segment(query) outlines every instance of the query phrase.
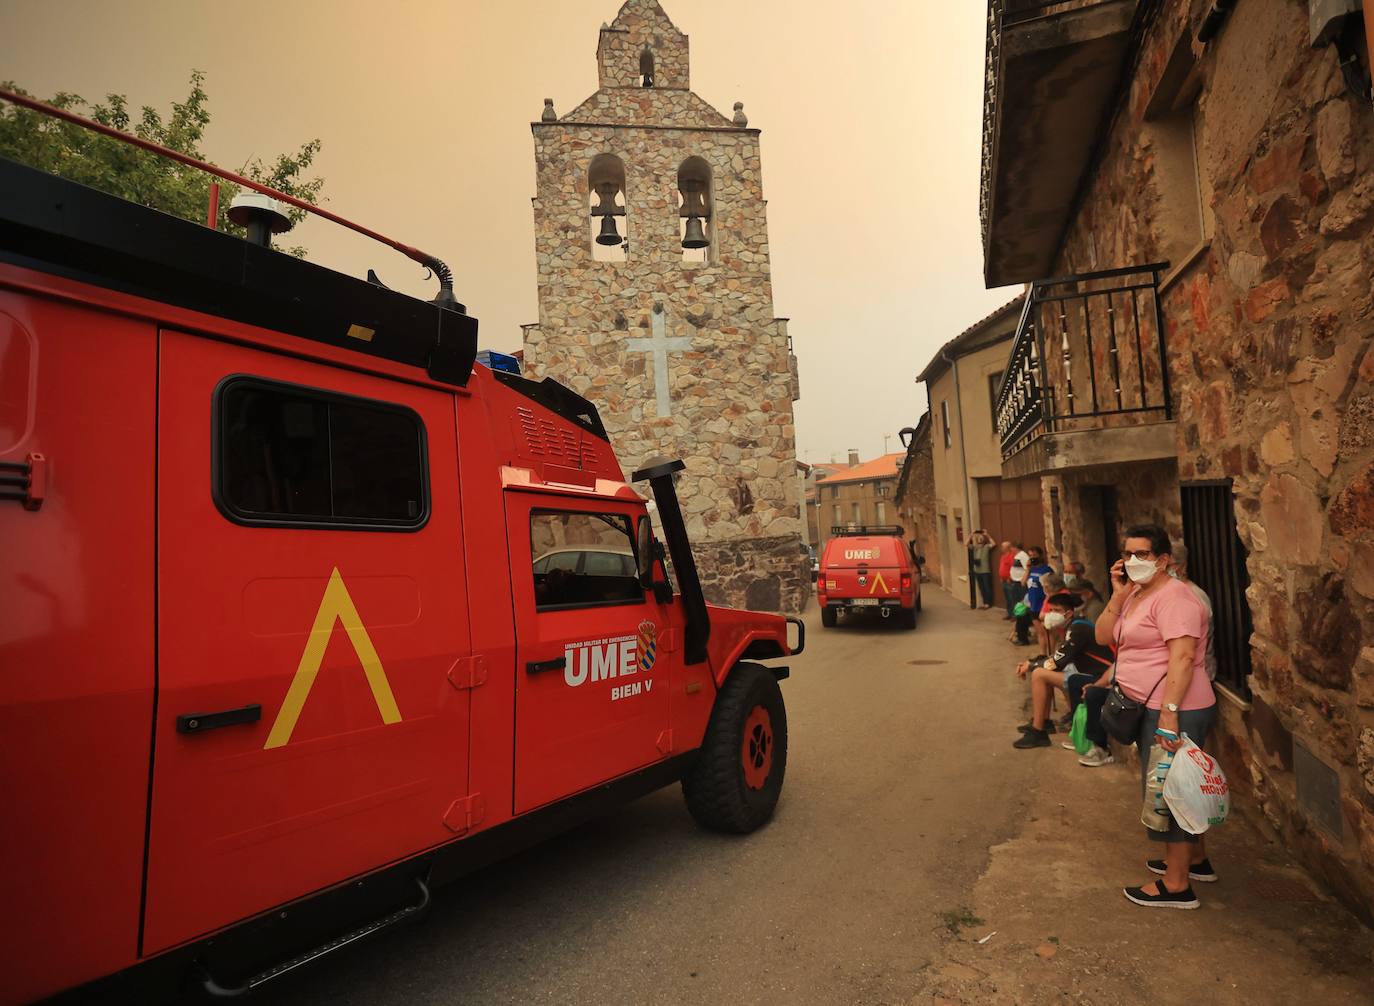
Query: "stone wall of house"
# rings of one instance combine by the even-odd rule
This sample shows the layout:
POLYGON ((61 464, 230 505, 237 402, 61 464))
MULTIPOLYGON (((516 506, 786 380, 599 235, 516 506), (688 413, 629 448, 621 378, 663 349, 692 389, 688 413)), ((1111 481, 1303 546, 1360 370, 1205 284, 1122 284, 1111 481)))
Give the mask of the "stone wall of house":
POLYGON ((934 489, 933 445, 931 435, 931 425, 928 421, 919 429, 905 460, 904 492, 897 502, 898 510, 907 512, 903 522, 909 529, 909 536, 917 542, 917 547, 926 559, 922 572, 925 579, 940 580, 942 573, 936 517, 934 489))
MULTIPOLYGON (((1192 47, 1201 89, 1197 99, 1198 168, 1206 204, 1206 242, 1184 260, 1164 296, 1181 480, 1232 479, 1240 537, 1249 553, 1253 702, 1223 700, 1217 746, 1233 779, 1310 868, 1357 910, 1374 915, 1374 298, 1374 111, 1346 88, 1333 47, 1311 47, 1306 3, 1295 0, 1238 3, 1212 44, 1192 47), (1294 767, 1300 748, 1333 773, 1340 793, 1336 827, 1322 826, 1294 767)), ((1164 150, 1158 124, 1145 116, 1180 37, 1187 46, 1210 4, 1201 0, 1166 0, 1097 165, 1089 176, 1055 274, 1154 262, 1175 237, 1161 175, 1164 150)), ((1179 530, 1177 503, 1152 502, 1171 531, 1179 530)), ((1059 481, 1066 502, 1087 475, 1059 481)), ((1119 491, 1123 518, 1130 519, 1129 493, 1119 491)), ((1139 477, 1122 470, 1118 490, 1139 477)))
POLYGON ((626 473, 659 458, 682 458, 687 464, 677 486, 710 596, 737 606, 777 598, 778 610, 799 611, 809 591, 809 573, 801 563, 801 496, 796 471, 793 401, 798 395, 785 320, 774 318, 758 130, 735 124, 688 90, 638 87, 638 56, 646 39, 655 46, 659 82, 686 87, 686 41, 653 0, 629 0, 600 39, 601 89, 571 113, 532 123, 536 163, 535 219, 539 322, 525 328, 524 361, 532 377, 553 376, 596 403, 626 473), (614 154, 625 166, 625 215, 616 221, 626 240, 624 261, 595 260, 588 171, 597 154, 614 154), (710 168, 711 246, 705 262, 685 261, 679 232, 679 169, 689 157, 702 158, 710 168), (651 340, 656 333, 677 343, 668 353, 669 413, 661 416, 653 355, 630 340, 651 340), (749 575, 779 587, 750 592, 749 575))
POLYGON ((1178 488, 1178 466, 1173 460, 1100 468, 1041 478, 1046 527, 1045 538, 1049 555, 1084 563, 1090 580, 1105 598, 1110 595, 1109 569, 1119 556, 1120 535, 1132 525, 1155 524, 1165 529, 1174 542, 1183 542, 1182 516, 1178 488), (1104 511, 1103 489, 1109 487, 1115 494, 1116 532, 1109 535, 1108 516, 1104 511), (1052 490, 1058 490, 1059 521, 1053 519, 1052 490))

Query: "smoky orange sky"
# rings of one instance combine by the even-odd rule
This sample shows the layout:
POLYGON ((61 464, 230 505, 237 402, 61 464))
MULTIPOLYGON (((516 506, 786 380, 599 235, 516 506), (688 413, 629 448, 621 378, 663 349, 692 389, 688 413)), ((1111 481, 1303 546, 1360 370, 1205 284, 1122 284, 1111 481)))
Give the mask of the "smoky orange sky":
MULTIPOLYGON (((598 28, 615 17, 621 0, 279 0, 275 2, 0 0, 0 75, 45 98, 64 89, 94 100, 114 91, 163 110, 185 95, 191 68, 206 71, 212 123, 202 146, 210 160, 232 168, 322 139, 318 168, 329 209, 446 259, 455 270, 457 295, 480 320, 481 346, 507 352, 520 346, 520 324, 537 320, 532 209, 534 170, 530 124, 548 96, 563 114, 595 90, 598 28)), ((1016 293, 982 288, 978 204, 985 5, 924 0, 663 0, 664 9, 690 38, 692 89, 725 113, 742 100, 752 125, 761 128, 776 314, 788 318, 801 370, 802 399, 796 406, 799 456, 810 461, 899 449, 895 431, 916 422, 927 403, 915 377, 942 343, 1016 293)), ((393 288, 433 296, 418 267, 390 250, 322 221, 309 221, 293 235, 316 262, 360 276, 371 266, 393 288)))

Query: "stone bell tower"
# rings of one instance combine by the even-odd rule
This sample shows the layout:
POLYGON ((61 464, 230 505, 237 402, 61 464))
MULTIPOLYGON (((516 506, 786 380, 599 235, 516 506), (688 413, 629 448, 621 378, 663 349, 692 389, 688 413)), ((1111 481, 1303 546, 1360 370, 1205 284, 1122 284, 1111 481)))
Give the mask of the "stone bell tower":
POLYGON ((535 217, 540 321, 524 328, 525 365, 534 377, 552 376, 596 402, 627 474, 654 459, 681 457, 687 464, 679 489, 708 600, 762 610, 798 611, 809 593, 809 570, 801 556, 801 492, 797 475, 793 407, 799 388, 785 320, 773 317, 766 215, 761 181, 759 131, 749 127, 740 102, 728 118, 689 90, 688 37, 677 29, 656 0, 626 0, 614 21, 601 27, 597 50, 599 90, 561 117, 547 100, 540 121, 532 123, 537 170, 535 217))

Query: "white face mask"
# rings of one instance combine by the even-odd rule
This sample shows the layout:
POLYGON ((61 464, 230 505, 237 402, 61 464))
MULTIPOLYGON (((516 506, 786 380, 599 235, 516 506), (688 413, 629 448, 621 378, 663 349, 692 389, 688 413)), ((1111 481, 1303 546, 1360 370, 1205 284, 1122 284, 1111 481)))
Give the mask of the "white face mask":
POLYGON ((1078 581, 1078 577, 1075 574, 1069 573, 1065 573, 1063 577, 1063 582, 1066 587, 1075 587, 1078 581))
POLYGON ((1048 612, 1043 619, 1043 624, 1047 630, 1054 630, 1064 625, 1067 620, 1066 616, 1059 612, 1048 612))
POLYGON ((1139 559, 1133 556, 1125 561, 1124 566, 1126 573, 1132 582, 1142 585, 1149 583, 1154 577, 1158 571, 1155 561, 1139 559))

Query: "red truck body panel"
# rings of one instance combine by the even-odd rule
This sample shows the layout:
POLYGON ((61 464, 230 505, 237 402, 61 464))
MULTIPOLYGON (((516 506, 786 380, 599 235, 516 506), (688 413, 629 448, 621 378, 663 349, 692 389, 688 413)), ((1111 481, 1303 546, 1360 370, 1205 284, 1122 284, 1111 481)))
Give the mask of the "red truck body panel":
POLYGON ((0 1001, 26 1001, 125 966, 136 961, 155 679, 154 600, 156 328, 145 321, 106 314, 0 287, 0 460, 19 460, 37 453, 46 458, 46 488, 41 510, 29 511, 13 500, 0 503, 0 742, 0 788, 6 807, 6 824, 0 831, 0 899, 10 920, 0 952, 0 1001))

